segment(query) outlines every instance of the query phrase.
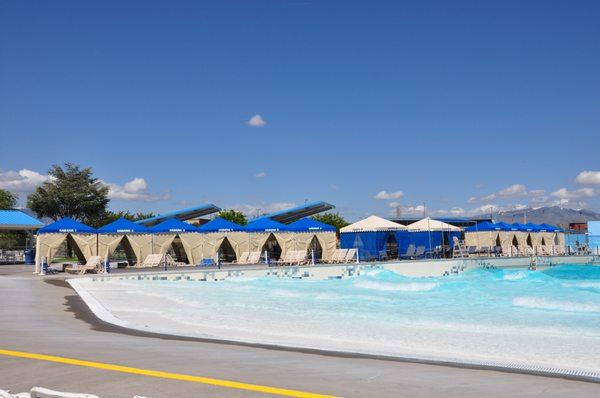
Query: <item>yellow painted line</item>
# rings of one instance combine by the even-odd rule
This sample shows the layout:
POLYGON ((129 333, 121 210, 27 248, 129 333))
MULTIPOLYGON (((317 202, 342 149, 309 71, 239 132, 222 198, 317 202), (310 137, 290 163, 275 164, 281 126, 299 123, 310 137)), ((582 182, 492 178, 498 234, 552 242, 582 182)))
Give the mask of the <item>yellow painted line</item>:
POLYGON ((32 353, 0 349, 0 355, 22 358, 33 359, 65 364, 106 370, 153 377, 191 382, 210 385, 227 388, 245 390, 287 397, 310 398, 333 398, 333 396, 280 388, 259 385, 220 379, 158 371, 117 365, 104 363, 81 360, 56 356, 32 353))

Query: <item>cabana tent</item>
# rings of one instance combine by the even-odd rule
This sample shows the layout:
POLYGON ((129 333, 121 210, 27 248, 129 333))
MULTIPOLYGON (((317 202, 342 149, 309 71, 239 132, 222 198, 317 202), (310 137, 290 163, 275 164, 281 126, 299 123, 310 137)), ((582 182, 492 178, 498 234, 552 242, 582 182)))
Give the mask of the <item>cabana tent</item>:
POLYGON ((152 254, 165 254, 172 248, 178 261, 194 265, 193 246, 195 242, 200 240, 200 234, 198 234, 196 227, 190 224, 174 218, 170 218, 150 228, 152 234, 152 254))
POLYGON ((293 250, 304 250, 308 253, 314 250, 316 259, 320 259, 326 261, 330 261, 337 246, 336 228, 335 227, 310 218, 303 218, 288 225, 294 231, 293 246, 293 250))
POLYGON ((359 257, 364 260, 379 259, 380 253, 384 251, 389 252, 391 248, 397 247, 397 239, 395 235, 397 231, 405 230, 406 226, 387 220, 377 216, 371 216, 340 229, 340 247, 346 249, 357 248, 359 257))
POLYGON ((39 229, 36 242, 36 249, 35 272, 40 273, 42 260, 44 257, 49 265, 61 245, 66 239, 80 262, 85 262, 90 257, 97 254, 97 231, 93 228, 70 218, 63 218, 55 222, 39 229))
POLYGON ((427 217, 406 226, 406 231, 397 231, 396 238, 398 242, 398 249, 400 253, 405 253, 410 244, 416 247, 424 246, 427 252, 434 250, 437 247, 444 247, 448 248, 452 246, 453 237, 460 238, 462 229, 453 225, 427 217))
POLYGON ((240 258, 241 254, 249 251, 249 235, 244 230, 243 226, 228 220, 218 217, 203 225, 198 229, 202 236, 204 241, 203 258, 212 258, 216 260, 215 256, 219 255, 229 261, 234 261, 240 258))
POLYGON ((288 250, 293 250, 293 243, 294 235, 291 228, 286 225, 265 217, 253 220, 244 228, 248 232, 249 252, 259 251, 262 252, 267 251, 270 258, 276 260, 284 256, 288 250))
POLYGON ((129 265, 134 265, 141 266, 147 255, 152 253, 152 236, 151 232, 147 227, 133 222, 124 218, 121 218, 102 227, 98 231, 98 255, 104 260, 109 258, 120 244, 124 249, 129 265))

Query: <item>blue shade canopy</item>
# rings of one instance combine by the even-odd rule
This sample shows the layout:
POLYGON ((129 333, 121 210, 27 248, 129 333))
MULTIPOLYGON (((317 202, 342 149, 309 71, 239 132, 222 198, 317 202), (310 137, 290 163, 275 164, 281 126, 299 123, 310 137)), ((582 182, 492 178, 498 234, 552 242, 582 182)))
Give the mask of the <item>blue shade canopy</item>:
POLYGON ((0 230, 34 230, 43 227, 43 223, 35 218, 21 211, 17 210, 0 210, 0 230))
POLYGON ((488 222, 482 222, 469 227, 464 230, 467 232, 480 232, 491 231, 500 230, 501 227, 496 225, 496 224, 488 222))
POLYGON ((77 221, 67 217, 59 220, 44 227, 39 229, 37 233, 97 233, 97 230, 89 226, 77 221))
POLYGON ((97 232, 104 233, 148 233, 152 231, 144 226, 131 221, 124 218, 120 218, 100 228, 97 232))
POLYGON ((523 231, 521 232, 527 231, 527 227, 523 224, 519 223, 513 223, 508 225, 512 226, 511 227, 511 230, 514 231, 523 231))
POLYGON ((292 223, 287 226, 296 231, 304 232, 308 232, 315 231, 313 232, 322 231, 336 231, 336 228, 334 226, 309 218, 303 218, 299 220, 292 223))
POLYGON ((199 227, 198 230, 201 232, 223 232, 244 231, 244 227, 236 223, 219 217, 218 217, 199 227))
POLYGON ((531 223, 527 223, 523 225, 527 228, 528 233, 529 232, 540 232, 541 230, 539 225, 537 224, 531 223))
POLYGON ((540 231, 551 232, 563 232, 563 231, 560 227, 547 224, 543 223, 545 224, 542 224, 538 225, 540 231))
POLYGON ((287 231, 291 231, 292 229, 285 225, 269 218, 262 217, 254 220, 249 223, 245 228, 246 231, 253 232, 268 232, 287 231))
POLYGON ((159 233, 163 232, 197 232, 198 229, 194 226, 190 224, 174 218, 170 218, 154 226, 149 229, 153 232, 159 233))

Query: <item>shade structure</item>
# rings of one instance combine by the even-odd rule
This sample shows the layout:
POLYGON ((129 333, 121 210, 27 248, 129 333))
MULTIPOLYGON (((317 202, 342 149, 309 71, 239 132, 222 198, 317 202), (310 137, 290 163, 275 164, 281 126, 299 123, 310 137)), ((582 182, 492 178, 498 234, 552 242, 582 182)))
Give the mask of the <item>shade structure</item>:
POLYGON ((465 232, 477 232, 498 231, 511 231, 510 227, 507 224, 501 223, 482 222, 475 225, 469 227, 465 229, 465 232))
POLYGON ((393 231, 406 229, 406 226, 390 221, 374 215, 373 215, 366 218, 355 223, 349 225, 340 229, 340 233, 359 232, 365 232, 388 231, 393 231))
POLYGON ((131 221, 124 218, 120 218, 98 229, 98 233, 149 233, 152 231, 145 226, 131 221))
POLYGON ((278 222, 269 218, 263 217, 252 221, 246 225, 245 230, 249 232, 270 232, 289 231, 292 229, 284 224, 278 222))
POLYGON ((441 221, 427 217, 414 223, 408 225, 407 228, 408 231, 461 231, 461 228, 452 225, 441 221))
POLYGON ((226 232, 243 231, 245 230, 244 226, 238 224, 229 220, 228 220, 222 218, 218 217, 201 226, 197 229, 201 232, 226 232))
POLYGON ((136 266, 141 266, 147 255, 153 253, 153 239, 150 229, 140 224, 137 224, 124 218, 120 218, 100 228, 98 238, 98 255, 103 259, 109 259, 120 244, 122 246, 131 266, 134 262, 136 266))
POLYGON ((20 231, 31 230, 35 230, 43 227, 43 223, 35 218, 30 216, 22 211, 16 210, 0 210, 0 230, 15 230, 20 231))
POLYGON ((538 225, 541 231, 548 232, 564 232, 560 227, 543 223, 543 224, 538 225))
POLYGON ((41 228, 38 231, 39 234, 48 233, 97 233, 97 230, 87 225, 68 217, 65 217, 55 222, 41 228))
POLYGON ((45 259, 49 265, 53 260, 58 250, 66 240, 80 262, 84 262, 92 256, 97 254, 97 232, 94 228, 68 217, 63 218, 40 229, 37 236, 36 243, 36 272, 40 273, 42 260, 45 259))
POLYGON ((169 232, 173 233, 188 232, 195 232, 198 230, 197 227, 183 221, 173 218, 164 221, 150 228, 151 232, 156 233, 162 233, 169 232))
POLYGON ((290 224, 287 226, 296 231, 301 232, 320 231, 324 231, 335 232, 336 228, 333 226, 319 221, 311 218, 303 218, 290 224))

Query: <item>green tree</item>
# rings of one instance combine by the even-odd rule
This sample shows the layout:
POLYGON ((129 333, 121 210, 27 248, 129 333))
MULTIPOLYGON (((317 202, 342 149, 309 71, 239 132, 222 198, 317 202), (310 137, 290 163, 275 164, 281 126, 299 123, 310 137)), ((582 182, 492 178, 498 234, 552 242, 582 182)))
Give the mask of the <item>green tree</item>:
POLYGON ((313 216, 312 218, 318 221, 331 225, 335 227, 338 234, 339 234, 340 229, 350 224, 338 213, 324 213, 317 215, 313 216))
POLYGON ((0 189, 0 210, 9 210, 15 208, 15 207, 17 203, 18 195, 12 193, 6 190, 0 189))
POLYGON ((247 219, 245 215, 241 212, 233 209, 229 209, 231 210, 223 210, 218 213, 217 216, 222 218, 236 223, 240 225, 246 225, 247 223, 247 219))
POLYGON ((107 196, 109 188, 94 177, 91 168, 85 168, 81 169, 79 165, 65 162, 64 167, 53 165, 48 172, 51 178, 38 187, 35 192, 28 196, 27 205, 40 217, 48 217, 55 220, 64 217, 70 217, 84 222, 88 219, 92 219, 99 216, 105 212, 109 200, 107 196))
POLYGON ((112 222, 120 218, 124 218, 132 221, 136 221, 141 220, 152 217, 156 214, 152 213, 144 213, 140 212, 136 213, 131 213, 128 211, 121 211, 115 212, 107 210, 101 214, 94 217, 87 218, 83 221, 87 224, 95 228, 99 228, 112 222))

